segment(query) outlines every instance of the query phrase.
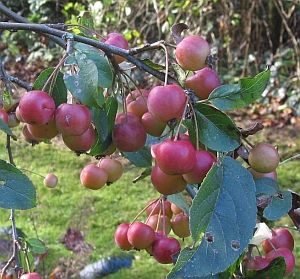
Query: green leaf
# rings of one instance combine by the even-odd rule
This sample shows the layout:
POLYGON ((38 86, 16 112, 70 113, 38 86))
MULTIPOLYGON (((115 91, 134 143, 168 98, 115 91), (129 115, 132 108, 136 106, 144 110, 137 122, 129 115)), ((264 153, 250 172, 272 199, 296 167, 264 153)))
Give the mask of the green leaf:
POLYGON ((110 146, 112 142, 112 140, 110 136, 103 141, 101 141, 99 137, 96 140, 94 145, 88 153, 88 155, 93 156, 105 156, 105 152, 107 151, 110 146))
POLYGON ((292 207, 292 195, 290 191, 280 191, 278 181, 271 178, 261 178, 256 180, 255 179, 256 189, 256 193, 257 197, 264 196, 270 197, 271 201, 269 205, 264 209, 263 216, 270 221, 279 219, 288 213, 288 212, 292 207))
MULTIPOLYGON (((82 12, 78 18, 78 24, 82 25, 92 30, 94 30, 94 26, 93 17, 92 17, 90 12, 85 11, 83 12, 82 12)), ((80 27, 77 28, 85 35, 88 36, 92 36, 95 34, 87 29, 80 27)))
MULTIPOLYGON (((209 105, 197 103, 194 108, 196 116, 198 127, 198 134, 200 142, 212 150, 223 152, 231 151, 235 149, 240 146, 241 140, 241 136, 239 130, 231 119, 225 114, 219 110, 209 105)), ((189 132, 195 130, 195 126, 192 119, 188 119, 186 122, 188 123, 189 132)))
POLYGON ((151 60, 147 58, 145 59, 141 59, 141 61, 145 64, 158 71, 161 70, 165 70, 165 66, 163 66, 159 64, 155 63, 151 60))
POLYGON ((258 271, 254 271, 254 270, 248 272, 247 277, 244 278, 246 279, 264 279, 268 278, 275 279, 283 279, 286 270, 286 266, 285 261, 283 257, 278 257, 271 261, 271 262, 267 267, 263 269, 258 271))
MULTIPOLYGON (((67 101, 67 90, 66 86, 64 82, 63 75, 61 72, 57 72, 57 74, 53 77, 54 81, 54 84, 50 93, 50 95, 54 100, 57 108, 60 104, 68 102, 67 101)), ((46 82, 51 75, 55 69, 56 68, 49 68, 47 69, 46 69, 39 75, 34 84, 33 87, 36 90, 42 90, 46 82)), ((49 92, 50 88, 51 80, 47 85, 45 89, 45 92, 49 92)))
POLYGON ((264 195, 272 196, 273 195, 279 191, 279 186, 278 181, 271 178, 265 177, 266 178, 262 178, 254 180, 255 182, 256 190, 256 194, 257 196, 264 195))
POLYGON ((185 198, 182 193, 177 193, 179 194, 168 195, 167 198, 168 200, 176 205, 181 209, 187 214, 189 214, 189 206, 185 198))
POLYGON ((36 238, 27 238, 29 239, 25 239, 31 252, 35 253, 36 254, 42 254, 46 252, 47 250, 47 249, 44 243, 40 240, 36 238))
POLYGON ((292 196, 291 192, 287 191, 279 191, 276 195, 272 196, 272 199, 270 204, 264 209, 263 216, 267 219, 271 221, 276 220, 284 216, 289 212, 292 207, 292 196))
POLYGON ((0 207, 8 209, 12 209, 23 210, 32 208, 36 206, 36 192, 34 186, 27 176, 22 173, 22 172, 12 165, 8 163, 3 160, 0 160, 0 191, 1 195, 0 202, 0 207))
POLYGON ((181 67, 176 63, 172 63, 172 66, 174 70, 176 73, 177 78, 181 86, 184 87, 185 85, 186 76, 186 72, 184 71, 182 67, 181 67))
POLYGON ((151 175, 152 169, 152 167, 149 167, 147 168, 135 178, 132 182, 135 183, 142 180, 151 175))
POLYGON ((88 59, 92 60, 95 64, 97 68, 98 72, 98 84, 101 88, 102 87, 106 88, 111 86, 113 81, 113 72, 107 58, 104 53, 100 51, 100 50, 85 44, 79 43, 75 43, 75 48, 79 51, 85 54, 88 59))
POLYGON ((84 105, 92 107, 96 107, 100 106, 104 104, 104 97, 102 93, 98 94, 98 73, 97 68, 95 64, 92 60, 88 59, 85 54, 79 52, 75 52, 74 57, 79 68, 77 73, 74 75, 64 75, 64 80, 67 87, 75 98, 76 98, 84 105))
POLYGON ((202 277, 213 275, 224 271, 236 261, 244 251, 253 235, 253 230, 255 226, 256 222, 257 213, 255 191, 255 185, 251 174, 238 162, 230 157, 219 158, 220 161, 211 168, 194 199, 190 211, 190 225, 191 235, 195 244, 200 240, 200 244, 192 249, 183 249, 180 254, 177 263, 169 274, 167 278, 170 279, 182 277, 191 277, 195 276, 202 277))
POLYGON ((133 164, 138 167, 151 167, 152 165, 152 158, 151 154, 150 149, 148 146, 144 146, 142 149, 136 152, 123 152, 122 154, 133 164))
POLYGON ((0 120, 0 129, 8 135, 12 137, 15 140, 17 140, 17 138, 13 133, 8 125, 1 119, 0 120))
POLYGON ((108 123, 106 111, 104 107, 97 108, 93 107, 91 109, 91 114, 93 123, 95 126, 100 142, 103 142, 107 137, 109 132, 108 127, 108 123))
POLYGON ((229 85, 222 85, 211 92, 208 99, 213 105, 222 110, 233 110, 244 107, 252 103, 259 98, 264 91, 267 85, 270 78, 270 71, 269 69, 261 73, 260 73, 253 78, 242 78, 238 84, 229 85))
POLYGON ((35 269, 34 262, 34 258, 31 252, 27 250, 26 253, 26 257, 28 258, 25 258, 25 254, 24 251, 20 250, 19 249, 19 254, 20 264, 24 270, 22 271, 27 271, 29 273, 33 272, 35 269), (28 263, 29 265, 29 271, 28 268, 28 263))
POLYGON ((92 156, 103 154, 107 149, 112 142, 111 135, 112 131, 114 127, 116 112, 117 114, 118 105, 117 100, 113 97, 109 97, 106 101, 104 106, 100 108, 91 108, 92 119, 97 131, 97 138, 96 142, 88 154, 92 156))

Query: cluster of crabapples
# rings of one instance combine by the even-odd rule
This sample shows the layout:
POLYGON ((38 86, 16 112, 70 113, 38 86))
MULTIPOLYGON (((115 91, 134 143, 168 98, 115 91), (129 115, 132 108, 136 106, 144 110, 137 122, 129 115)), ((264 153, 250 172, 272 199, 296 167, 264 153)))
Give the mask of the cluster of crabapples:
POLYGON ((272 230, 272 236, 268 239, 264 240, 262 243, 262 248, 265 254, 257 256, 251 256, 250 258, 246 257, 243 260, 243 264, 245 268, 246 272, 253 270, 260 270, 266 268, 274 258, 283 257, 285 261, 286 267, 285 276, 289 275, 293 270, 295 266, 295 257, 293 253, 294 245, 294 239, 291 233, 285 228, 277 228, 272 230))
MULTIPOLYGON (((167 126, 173 127, 178 125, 177 131, 159 143, 151 146, 151 153, 154 164, 150 177, 152 185, 163 197, 182 192, 188 184, 201 184, 213 164, 217 162, 217 158, 213 153, 199 148, 197 143, 191 141, 188 134, 180 132, 181 121, 192 109, 192 102, 187 91, 177 84, 157 85, 151 89, 135 89, 124 96, 122 105, 123 111, 117 113, 111 136, 112 143, 104 155, 111 155, 117 150, 123 153, 128 152, 137 152, 145 146, 148 135, 155 137, 162 137, 167 126)), ((46 139, 50 140, 60 134, 65 145, 71 150, 79 154, 87 152, 92 148, 95 142, 97 132, 92 122, 91 113, 88 107, 79 103, 63 103, 57 106, 49 94, 40 90, 32 90, 23 95, 15 112, 12 116, 8 115, 4 109, 0 110, 0 118, 11 127, 17 125, 18 121, 24 122, 22 133, 27 142, 38 143, 46 139)), ((123 250, 138 249, 144 249, 160 263, 173 263, 173 256, 181 251, 180 242, 176 238, 167 236, 171 230, 180 238, 188 237, 190 233, 188 212, 184 212, 164 198, 160 198, 149 203, 145 210, 148 217, 145 223, 136 221, 120 224, 115 233, 115 242, 123 250)), ((210 54, 210 47, 206 40, 199 36, 187 36, 176 45, 175 57, 178 64, 189 73, 185 81, 185 86, 198 100, 205 100, 214 89, 220 86, 220 80, 216 72, 208 66, 207 59, 210 54)), ((97 164, 89 164, 82 169, 80 176, 81 183, 86 187, 93 190, 101 189, 104 185, 117 181, 123 174, 123 166, 121 162, 110 157, 102 157, 97 164)), ((246 160, 249 165, 248 169, 255 179, 263 177, 270 177, 277 180, 276 169, 280 160, 277 150, 272 145, 263 142, 255 145, 249 150, 246 160)), ((122 35, 112 32, 103 42, 128 50, 128 44, 122 35)), ((275 257, 288 254, 286 251, 280 252, 287 247, 277 247, 260 258, 269 263, 275 257)), ((58 179, 52 174, 45 178, 44 184, 49 187, 55 187, 58 179)), ((286 260, 287 268, 286 274, 292 271, 292 260, 286 260)), ((247 268, 251 270, 251 265, 256 262, 256 257, 247 262, 247 268)), ((124 61, 123 57, 113 55, 117 63, 124 61)))
POLYGON ((168 236, 171 231, 178 237, 183 238, 190 236, 189 225, 189 216, 174 204, 163 198, 159 198, 150 201, 144 210, 141 211, 138 216, 145 212, 147 216, 145 223, 137 221, 133 221, 131 224, 127 223, 121 223, 117 228, 114 236, 115 242, 121 249, 126 250, 136 249, 137 250, 144 250, 148 253, 153 256, 156 261, 163 264, 173 263, 175 260, 174 256, 180 252, 181 248, 180 242, 174 237, 168 236))
MULTIPOLYGON (((16 110, 16 118, 24 123, 22 129, 22 133, 26 141, 33 143, 38 143, 46 139, 50 140, 60 134, 65 145, 71 150, 79 154, 90 150, 94 143, 96 138, 96 132, 92 123, 91 114, 89 108, 80 104, 61 103, 57 108, 53 99, 48 93, 37 90, 26 92, 20 99, 19 104, 16 110)), ((98 189, 102 187, 107 183, 111 183, 117 181, 121 176, 123 172, 123 165, 118 160, 111 158, 102 158, 97 165, 90 164, 83 168, 80 179, 84 186, 91 189, 98 189)), ((53 173, 45 175, 44 184, 48 187, 55 187, 58 181, 57 177, 53 173)), ((3 120, 9 125, 8 121, 3 120)))

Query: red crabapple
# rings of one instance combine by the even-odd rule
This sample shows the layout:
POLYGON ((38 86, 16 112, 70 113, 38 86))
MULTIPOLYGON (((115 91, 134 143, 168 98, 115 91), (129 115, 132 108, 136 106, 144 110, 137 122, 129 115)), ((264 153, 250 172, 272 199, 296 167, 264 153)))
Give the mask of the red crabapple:
POLYGON ((53 188, 56 187, 57 183, 58 183, 58 179, 56 175, 52 173, 48 173, 45 177, 43 181, 44 185, 49 188, 53 188))
POLYGON ((157 86, 152 89, 149 93, 147 102, 148 104, 148 111, 152 114, 154 118, 161 122, 167 122, 172 119, 182 117, 186 105, 187 97, 183 89, 178 85, 167 85, 165 86, 157 86))
POLYGON ((175 51, 175 55, 177 63, 184 69, 194 71, 202 69, 206 66, 206 59, 210 52, 210 47, 207 41, 201 37, 196 35, 194 36, 188 36, 183 39, 177 46, 175 51))
POLYGON ((194 93, 200 100, 207 99, 211 92, 216 88, 220 86, 220 80, 216 72, 212 69, 208 67, 204 67, 203 69, 197 71, 193 74, 189 76, 186 80, 185 84, 187 88, 191 89, 194 93))
POLYGON ((93 164, 89 164, 83 168, 81 172, 80 177, 81 184, 87 188, 94 190, 97 190, 101 188, 106 184, 108 176, 107 172, 103 169, 100 168, 93 164))
MULTIPOLYGON (((110 33, 104 38, 103 42, 107 44, 121 48, 127 50, 129 49, 129 46, 127 41, 123 35, 118 33, 110 33)), ((126 60, 126 59, 121 56, 114 54, 115 60, 116 58, 117 63, 120 63, 126 60)))
POLYGON ((61 103, 63 104, 59 105, 55 112, 55 119, 57 130, 63 135, 81 135, 89 129, 91 122, 91 115, 90 111, 87 107, 83 105, 77 104, 61 103))
POLYGON ((196 154, 195 149, 193 145, 190 141, 186 140, 178 140, 174 141, 170 140, 166 140, 159 144, 155 152, 156 161, 158 165, 162 171, 168 174, 184 174, 190 172, 196 164, 196 154))
POLYGON ((37 90, 33 90, 26 93, 22 96, 19 102, 19 112, 22 119, 27 123, 33 125, 42 125, 50 121, 54 114, 55 110, 55 103, 53 99, 50 95, 45 92, 37 90))

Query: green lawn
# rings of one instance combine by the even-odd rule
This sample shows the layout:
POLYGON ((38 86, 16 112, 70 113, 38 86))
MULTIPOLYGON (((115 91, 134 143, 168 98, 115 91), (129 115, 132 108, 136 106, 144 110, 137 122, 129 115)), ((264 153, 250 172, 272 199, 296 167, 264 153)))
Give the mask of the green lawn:
MULTIPOLYGON (((124 253, 114 244, 113 235, 116 227, 122 222, 130 222, 149 201, 158 195, 151 185, 148 179, 135 184, 131 181, 138 175, 140 171, 125 163, 125 172, 121 180, 98 191, 87 190, 79 183, 79 175, 82 167, 91 161, 90 157, 83 155, 79 157, 59 144, 42 144, 32 147, 22 140, 11 142, 16 165, 30 177, 37 189, 37 208, 25 211, 16 211, 16 217, 17 225, 30 237, 38 237, 45 242, 49 249, 49 253, 43 262, 38 266, 38 270, 45 278, 49 278, 49 274, 58 266, 62 267, 64 278, 69 278, 70 274, 77 273, 88 263, 95 262, 102 257, 124 253), (64 244, 60 243, 60 239, 68 227, 76 228, 84 232, 86 242, 93 246, 93 251, 89 254, 77 254, 65 249, 64 244), (43 185, 42 178, 36 174, 44 175, 49 172, 54 172, 59 178, 59 183, 56 189, 48 189, 43 185)), ((125 269, 116 274, 110 275, 106 278, 141 278, 145 279, 164 278, 170 269, 171 265, 159 265, 145 251, 140 252, 129 252, 134 254, 135 258, 131 269, 125 269)), ((295 160, 278 168, 279 183, 283 188, 300 192, 300 183, 299 160, 295 160)), ((293 138, 280 143, 280 149, 283 159, 300 152, 300 139, 293 138), (292 150, 287 149, 287 145, 292 145, 292 150)), ((0 209, 0 227, 10 225, 9 219, 9 210, 0 209)), ((0 143, 0 159, 8 160, 5 144, 5 134, 1 132, 0 143)), ((300 253, 300 240, 298 232, 294 232, 296 241, 295 254, 299 265, 300 253)), ((288 278, 300 278, 299 266, 288 278)), ((292 225, 288 218, 284 218, 279 224, 283 225, 292 225)), ((140 220, 145 221, 145 215, 141 215, 140 220)), ((191 244, 188 238, 183 244, 191 244)))

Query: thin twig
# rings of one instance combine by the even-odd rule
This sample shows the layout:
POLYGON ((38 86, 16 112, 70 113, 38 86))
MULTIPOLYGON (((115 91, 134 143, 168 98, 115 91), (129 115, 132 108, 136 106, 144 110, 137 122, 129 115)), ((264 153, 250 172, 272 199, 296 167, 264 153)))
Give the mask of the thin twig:
MULTIPOLYGON (((130 62, 135 65, 142 70, 147 72, 162 81, 166 80, 165 79, 165 73, 158 71, 151 67, 132 55, 130 50, 127 50, 120 48, 98 41, 81 36, 73 34, 70 35, 74 38, 74 41, 89 45, 102 50, 106 53, 116 54, 125 58, 130 62)), ((38 33, 48 34, 61 38, 69 37, 70 33, 63 31, 51 28, 47 24, 20 23, 0 22, 0 29, 5 30, 26 30, 38 33)), ((167 81, 168 84, 178 84, 177 80, 170 76, 168 76, 167 81)), ((66 44, 64 44, 63 48, 66 49, 66 44)))

